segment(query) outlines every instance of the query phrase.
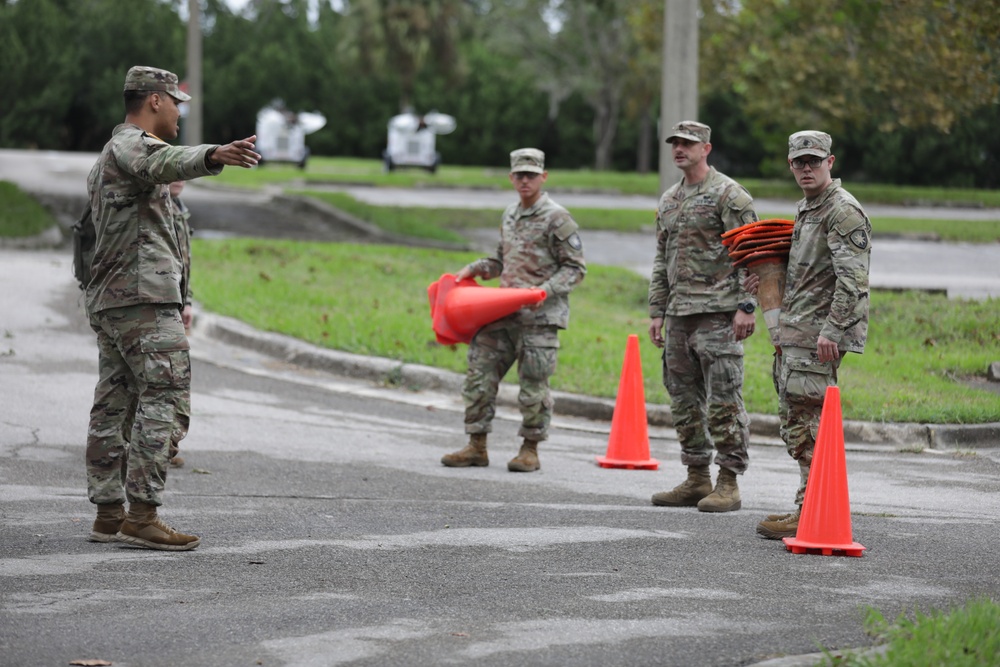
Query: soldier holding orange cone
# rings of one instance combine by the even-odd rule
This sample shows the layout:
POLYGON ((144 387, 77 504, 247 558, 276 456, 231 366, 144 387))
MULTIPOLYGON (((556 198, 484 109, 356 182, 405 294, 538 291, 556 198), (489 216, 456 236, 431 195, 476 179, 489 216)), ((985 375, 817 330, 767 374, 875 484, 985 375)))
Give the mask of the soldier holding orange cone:
MULTIPOLYGON (((770 540, 796 536, 827 387, 837 386, 837 372, 844 352, 863 353, 868 329, 871 223, 858 201, 830 173, 835 160, 830 134, 811 130, 794 133, 789 138, 788 164, 805 197, 798 202, 779 320, 778 340, 772 374, 779 399, 780 432, 790 456, 799 463, 800 483, 795 498, 796 509, 788 514, 768 516, 758 524, 757 533, 770 540)), ((743 283, 747 291, 756 292, 761 279, 751 273, 743 283)))
POLYGON ((538 443, 547 439, 553 403, 548 380, 555 370, 559 344, 558 331, 567 327, 569 319, 569 293, 584 279, 586 268, 578 226, 567 210, 553 201, 542 189, 548 175, 544 167, 544 153, 534 147, 512 151, 509 179, 519 194, 519 202, 508 206, 503 215, 500 240, 495 255, 477 260, 462 268, 455 277, 456 283, 475 276, 487 280, 499 277, 501 288, 536 288, 545 291, 545 299, 480 328, 471 341, 468 353, 468 367, 463 390, 465 406, 465 431, 471 438, 465 447, 442 458, 442 464, 451 467, 485 466, 489 464, 486 442, 495 412, 499 383, 513 364, 517 362, 520 391, 518 398, 523 421, 519 433, 523 440, 518 455, 507 464, 511 472, 531 472, 540 468, 537 452, 538 443))

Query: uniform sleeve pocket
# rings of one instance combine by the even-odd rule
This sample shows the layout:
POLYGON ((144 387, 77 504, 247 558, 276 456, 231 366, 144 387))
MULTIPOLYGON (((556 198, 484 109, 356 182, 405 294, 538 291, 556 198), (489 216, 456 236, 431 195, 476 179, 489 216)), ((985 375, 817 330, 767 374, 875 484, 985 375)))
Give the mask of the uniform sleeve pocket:
POLYGON ((571 218, 564 221, 555 229, 554 234, 560 241, 566 241, 571 236, 578 231, 578 224, 571 218))
POLYGON ((727 206, 731 209, 738 212, 751 205, 752 201, 752 197, 746 191, 740 190, 727 200, 727 206))

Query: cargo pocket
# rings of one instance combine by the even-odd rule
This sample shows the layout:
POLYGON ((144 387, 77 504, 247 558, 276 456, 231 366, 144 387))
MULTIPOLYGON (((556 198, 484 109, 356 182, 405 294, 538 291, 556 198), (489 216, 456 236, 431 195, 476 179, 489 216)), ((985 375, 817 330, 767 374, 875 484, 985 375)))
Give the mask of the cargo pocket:
POLYGON ((144 379, 148 390, 153 390, 162 394, 163 401, 143 401, 144 413, 148 418, 170 422, 174 419, 174 406, 180 396, 174 395, 188 391, 191 373, 188 341, 178 311, 171 306, 157 310, 157 328, 140 337, 140 348, 143 357, 144 379))
POLYGON ((810 358, 798 357, 790 357, 785 362, 788 366, 788 375, 785 387, 786 400, 791 404, 803 406, 822 406, 825 396, 826 388, 830 385, 832 377, 832 362, 819 362, 810 358))
POLYGON ((559 341, 557 331, 551 331, 532 331, 524 332, 522 336, 522 348, 521 359, 519 363, 519 376, 526 379, 537 380, 547 380, 556 370, 559 341))

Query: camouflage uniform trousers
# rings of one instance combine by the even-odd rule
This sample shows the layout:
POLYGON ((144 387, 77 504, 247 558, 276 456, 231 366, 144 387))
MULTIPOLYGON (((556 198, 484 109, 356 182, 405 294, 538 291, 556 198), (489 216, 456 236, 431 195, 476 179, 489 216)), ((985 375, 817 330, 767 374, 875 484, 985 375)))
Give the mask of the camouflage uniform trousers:
POLYGON ((681 446, 681 462, 687 466, 707 466, 712 463, 713 449, 717 452, 716 464, 740 475, 748 468, 749 419, 744 407, 742 392, 744 373, 742 344, 736 341, 732 326, 733 314, 724 312, 682 316, 667 316, 663 360, 663 382, 671 398, 671 415, 681 446))
POLYGON ((465 406, 465 431, 469 434, 490 433, 496 409, 496 398, 500 382, 516 360, 518 366, 519 392, 518 400, 522 418, 519 436, 532 441, 542 441, 547 439, 553 404, 549 386, 549 379, 556 369, 558 346, 558 328, 554 326, 521 326, 508 317, 481 328, 470 344, 468 354, 468 368, 462 393, 465 406))
POLYGON ((773 368, 773 379, 779 402, 780 434, 790 456, 798 462, 800 470, 800 484, 796 494, 795 504, 801 507, 803 501, 827 387, 836 385, 840 359, 829 362, 819 362, 816 350, 783 346, 781 354, 775 354, 773 368))
MULTIPOLYGON (((177 408, 177 413, 168 453, 168 461, 179 455, 179 443, 187 436, 190 424, 190 402, 189 398, 179 401, 177 408)), ((123 426, 122 434, 126 441, 130 440, 134 422, 135 410, 138 404, 137 400, 134 400, 132 406, 128 411, 129 417, 123 426)))
POLYGON ((86 456, 89 499, 95 504, 123 504, 126 500, 159 506, 166 479, 170 446, 186 433, 189 419, 191 374, 188 343, 179 311, 175 305, 144 304, 104 310, 90 316, 91 326, 97 334, 99 353, 99 376, 90 417, 86 456))

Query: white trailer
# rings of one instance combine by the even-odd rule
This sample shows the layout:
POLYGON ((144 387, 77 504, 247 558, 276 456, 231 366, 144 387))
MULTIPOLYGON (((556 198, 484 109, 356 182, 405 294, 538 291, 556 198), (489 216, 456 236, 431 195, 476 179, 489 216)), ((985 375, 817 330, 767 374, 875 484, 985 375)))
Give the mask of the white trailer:
POLYGON ((262 157, 261 162, 280 162, 296 164, 300 169, 304 169, 310 153, 305 143, 305 136, 325 127, 326 121, 324 116, 318 113, 302 112, 292 112, 279 105, 273 105, 261 109, 257 114, 256 133, 257 137, 256 150, 262 157))
POLYGON ((399 167, 415 167, 422 168, 434 173, 441 162, 441 157, 435 148, 436 136, 448 134, 455 130, 457 121, 451 116, 433 111, 421 116, 411 112, 398 115, 391 118, 388 124, 387 146, 383 154, 385 171, 392 171, 399 167))

